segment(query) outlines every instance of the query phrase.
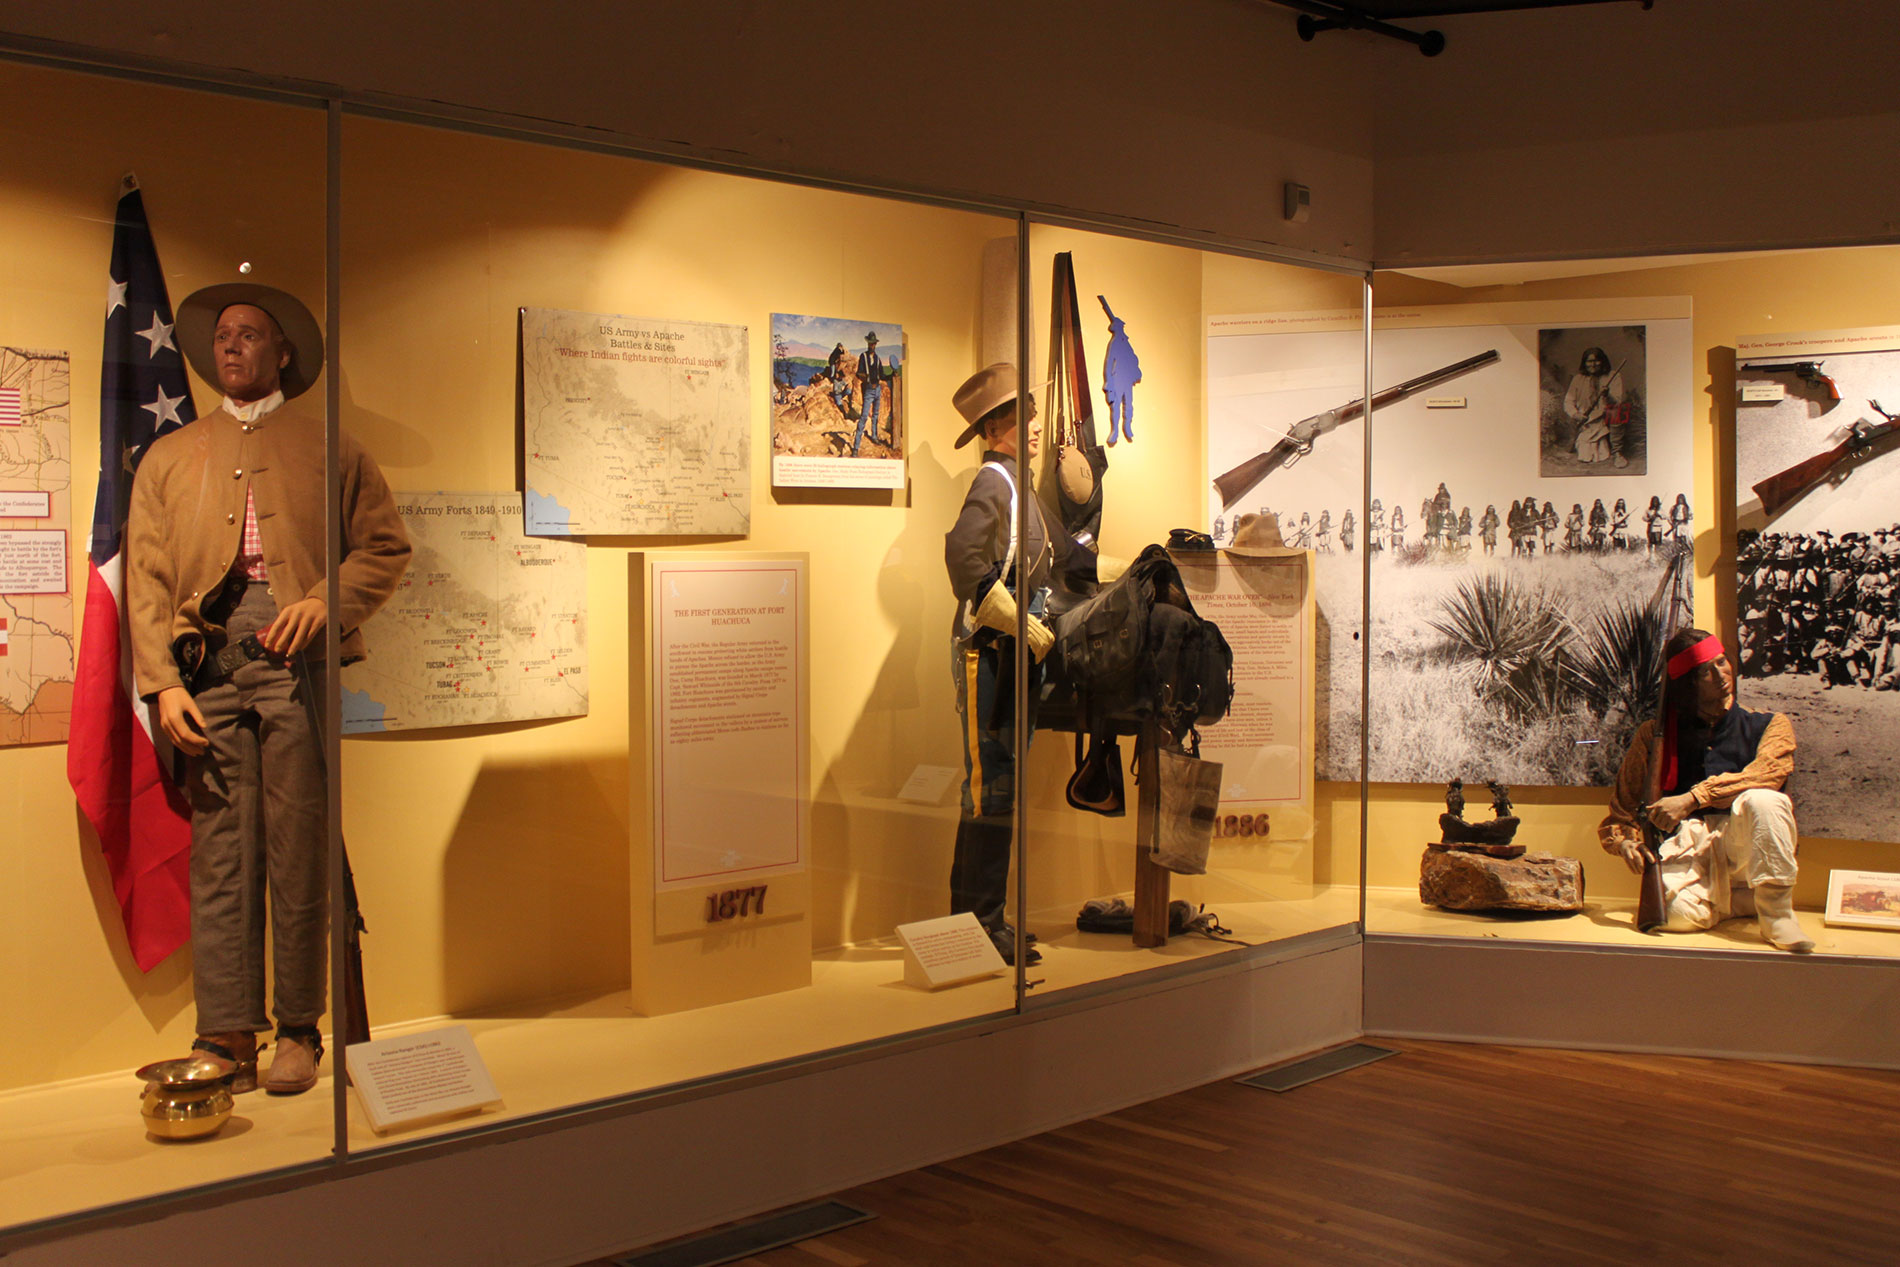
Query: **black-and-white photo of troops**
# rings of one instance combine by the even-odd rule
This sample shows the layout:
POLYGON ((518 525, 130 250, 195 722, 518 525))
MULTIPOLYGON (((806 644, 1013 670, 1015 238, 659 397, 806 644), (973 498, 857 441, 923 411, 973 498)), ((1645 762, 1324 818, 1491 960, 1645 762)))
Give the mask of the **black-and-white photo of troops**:
POLYGON ((1865 690, 1900 691, 1900 608, 1896 608, 1896 576, 1900 574, 1900 522, 1870 533, 1848 531, 1837 540, 1831 532, 1791 533, 1743 531, 1738 552, 1737 606, 1740 628, 1740 667, 1745 676, 1756 678, 1789 674, 1814 676, 1816 688, 1856 687, 1865 690))
POLYGON ((1738 667, 1752 699, 1789 715, 1801 740, 1792 780, 1804 836, 1900 842, 1900 615, 1895 598, 1900 572, 1900 432, 1887 411, 1900 412, 1900 348, 1891 331, 1844 331, 1742 340, 1737 348, 1736 443, 1738 667))

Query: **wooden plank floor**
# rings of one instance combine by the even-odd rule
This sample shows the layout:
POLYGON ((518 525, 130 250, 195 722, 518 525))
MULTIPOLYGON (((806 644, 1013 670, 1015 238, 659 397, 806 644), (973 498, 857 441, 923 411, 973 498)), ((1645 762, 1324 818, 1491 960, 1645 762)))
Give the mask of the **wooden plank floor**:
POLYGON ((1900 1073, 1734 1061, 1378 1039, 1402 1054, 1280 1095, 1223 1082, 835 1195, 881 1216, 872 1222, 742 1261, 755 1267, 878 1264, 1194 1267, 1228 1264, 1472 1264, 1665 1263, 1745 1264, 1900 1263, 1900 1073))

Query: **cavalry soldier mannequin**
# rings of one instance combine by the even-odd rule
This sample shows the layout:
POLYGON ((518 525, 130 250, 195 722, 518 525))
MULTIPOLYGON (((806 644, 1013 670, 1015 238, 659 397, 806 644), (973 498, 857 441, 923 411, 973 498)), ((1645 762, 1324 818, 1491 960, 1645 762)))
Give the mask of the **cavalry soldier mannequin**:
MULTIPOLYGON (((265 898, 268 891, 277 1046, 264 1087, 286 1095, 315 1085, 326 992, 328 910, 323 749, 314 719, 323 706, 327 578, 323 419, 287 408, 322 372, 323 348, 319 326, 302 303, 282 291, 246 282, 200 289, 180 304, 175 337, 194 370, 225 393, 222 408, 155 441, 140 464, 130 506, 127 585, 136 683, 169 741, 189 758, 188 791, 192 814, 191 915, 198 1039, 193 1052, 230 1071, 234 1092, 257 1086, 257 1031, 269 1028, 264 991, 265 898)), ((364 655, 360 624, 393 593, 411 552, 389 488, 375 464, 351 438, 340 439, 339 659, 346 664, 364 655)))
MULTIPOLYGON (((972 484, 945 545, 946 568, 959 608, 954 632, 953 667, 964 734, 965 773, 951 879, 952 913, 974 912, 1007 962, 1014 963, 1015 936, 1005 917, 1017 760, 1013 742, 1012 683, 1019 604, 1026 604, 1030 675, 1025 697, 1034 710, 1041 681, 1041 664, 1055 637, 1041 619, 1041 595, 1054 577, 1085 558, 1059 526, 1051 533, 1039 500, 1022 471, 1033 466, 1040 445, 1033 398, 1023 398, 1019 428, 1018 375, 1014 365, 998 362, 976 373, 959 388, 952 400, 967 424, 954 446, 960 448, 979 436, 985 445, 984 464, 972 484), (1018 504, 1028 508, 1027 534, 1018 542, 1018 504)), ((1025 957, 1030 965, 1041 959, 1032 946, 1025 957)))

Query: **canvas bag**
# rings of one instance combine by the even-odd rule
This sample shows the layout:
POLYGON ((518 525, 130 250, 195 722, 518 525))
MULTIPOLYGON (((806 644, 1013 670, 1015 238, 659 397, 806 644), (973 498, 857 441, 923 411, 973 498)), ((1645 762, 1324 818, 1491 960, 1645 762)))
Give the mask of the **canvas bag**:
POLYGON ((1156 752, 1158 777, 1158 837, 1151 847, 1150 858, 1157 865, 1177 874, 1205 874, 1220 797, 1222 765, 1174 748, 1162 748, 1156 752))

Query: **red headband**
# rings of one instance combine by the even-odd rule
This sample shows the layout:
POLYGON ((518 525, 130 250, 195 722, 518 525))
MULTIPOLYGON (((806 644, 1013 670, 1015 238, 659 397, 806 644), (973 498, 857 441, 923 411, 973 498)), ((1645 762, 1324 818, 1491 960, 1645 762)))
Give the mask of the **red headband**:
POLYGON ((1711 635, 1673 655, 1666 663, 1667 676, 1672 680, 1679 679, 1695 668, 1726 654, 1723 645, 1718 637, 1711 635))

